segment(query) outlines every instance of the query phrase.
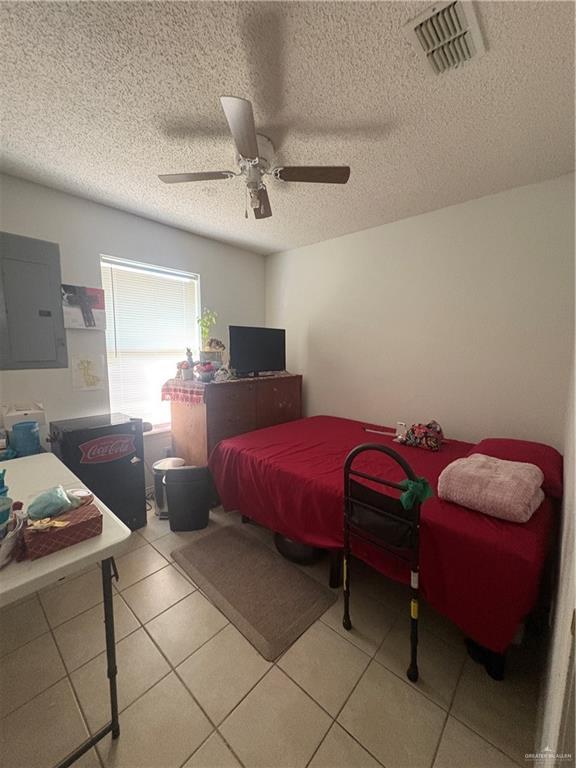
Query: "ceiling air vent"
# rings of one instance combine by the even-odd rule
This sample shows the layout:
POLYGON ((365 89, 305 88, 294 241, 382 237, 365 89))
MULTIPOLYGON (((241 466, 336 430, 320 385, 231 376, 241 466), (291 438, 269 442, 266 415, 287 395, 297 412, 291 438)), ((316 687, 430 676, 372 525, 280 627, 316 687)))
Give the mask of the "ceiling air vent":
POLYGON ((440 2, 431 6, 404 26, 404 31, 420 53, 424 55, 435 73, 439 74, 457 67, 476 56, 482 55, 486 50, 472 3, 457 0, 450 2, 440 2))

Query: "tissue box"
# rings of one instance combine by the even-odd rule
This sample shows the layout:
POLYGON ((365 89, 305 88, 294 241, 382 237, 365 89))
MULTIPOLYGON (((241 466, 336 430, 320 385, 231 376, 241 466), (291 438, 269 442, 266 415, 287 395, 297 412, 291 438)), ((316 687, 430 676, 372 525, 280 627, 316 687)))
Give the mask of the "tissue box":
POLYGON ((35 530, 28 526, 24 529, 24 539, 27 558, 32 560, 40 558, 90 538, 102 534, 102 513, 95 504, 87 504, 52 519, 57 522, 67 522, 67 525, 60 527, 50 527, 45 530, 35 530))

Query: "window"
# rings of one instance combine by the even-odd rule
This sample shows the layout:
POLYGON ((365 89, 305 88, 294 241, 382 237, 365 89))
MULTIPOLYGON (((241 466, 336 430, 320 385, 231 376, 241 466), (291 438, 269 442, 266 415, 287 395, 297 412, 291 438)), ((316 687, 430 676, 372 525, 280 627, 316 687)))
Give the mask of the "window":
POLYGON ((106 342, 111 412, 119 411, 151 422, 155 425, 170 423, 169 403, 161 403, 161 387, 164 382, 175 375, 177 362, 185 358, 185 348, 190 346, 195 354, 199 350, 198 338, 199 277, 194 274, 103 256, 101 260, 102 285, 105 293, 106 311, 106 342))

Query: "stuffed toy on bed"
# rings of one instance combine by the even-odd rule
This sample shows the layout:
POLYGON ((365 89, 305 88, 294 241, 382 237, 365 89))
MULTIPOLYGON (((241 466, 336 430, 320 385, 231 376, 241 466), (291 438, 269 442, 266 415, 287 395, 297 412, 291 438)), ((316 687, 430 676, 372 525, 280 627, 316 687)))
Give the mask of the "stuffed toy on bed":
POLYGON ((398 442, 413 447, 421 448, 433 451, 438 451, 444 439, 442 428, 437 422, 433 420, 427 424, 414 424, 407 430, 405 434, 397 438, 398 442))

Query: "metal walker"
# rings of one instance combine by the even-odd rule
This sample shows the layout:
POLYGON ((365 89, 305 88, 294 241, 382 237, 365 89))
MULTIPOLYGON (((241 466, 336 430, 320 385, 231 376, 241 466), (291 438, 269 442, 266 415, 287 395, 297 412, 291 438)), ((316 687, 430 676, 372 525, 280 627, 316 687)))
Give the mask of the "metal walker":
POLYGON ((344 608, 343 625, 346 630, 353 628, 350 617, 350 575, 351 535, 392 554, 407 563, 410 568, 410 664, 407 670, 407 678, 414 683, 418 680, 417 649, 418 639, 419 573, 419 535, 421 503, 417 498, 409 509, 405 509, 399 498, 387 495, 353 479, 357 478, 405 492, 406 486, 352 469, 353 461, 361 454, 370 451, 383 453, 400 465, 409 481, 419 480, 406 460, 392 449, 384 445, 371 443, 359 445, 348 454, 344 467, 344 549, 343 556, 344 608))

